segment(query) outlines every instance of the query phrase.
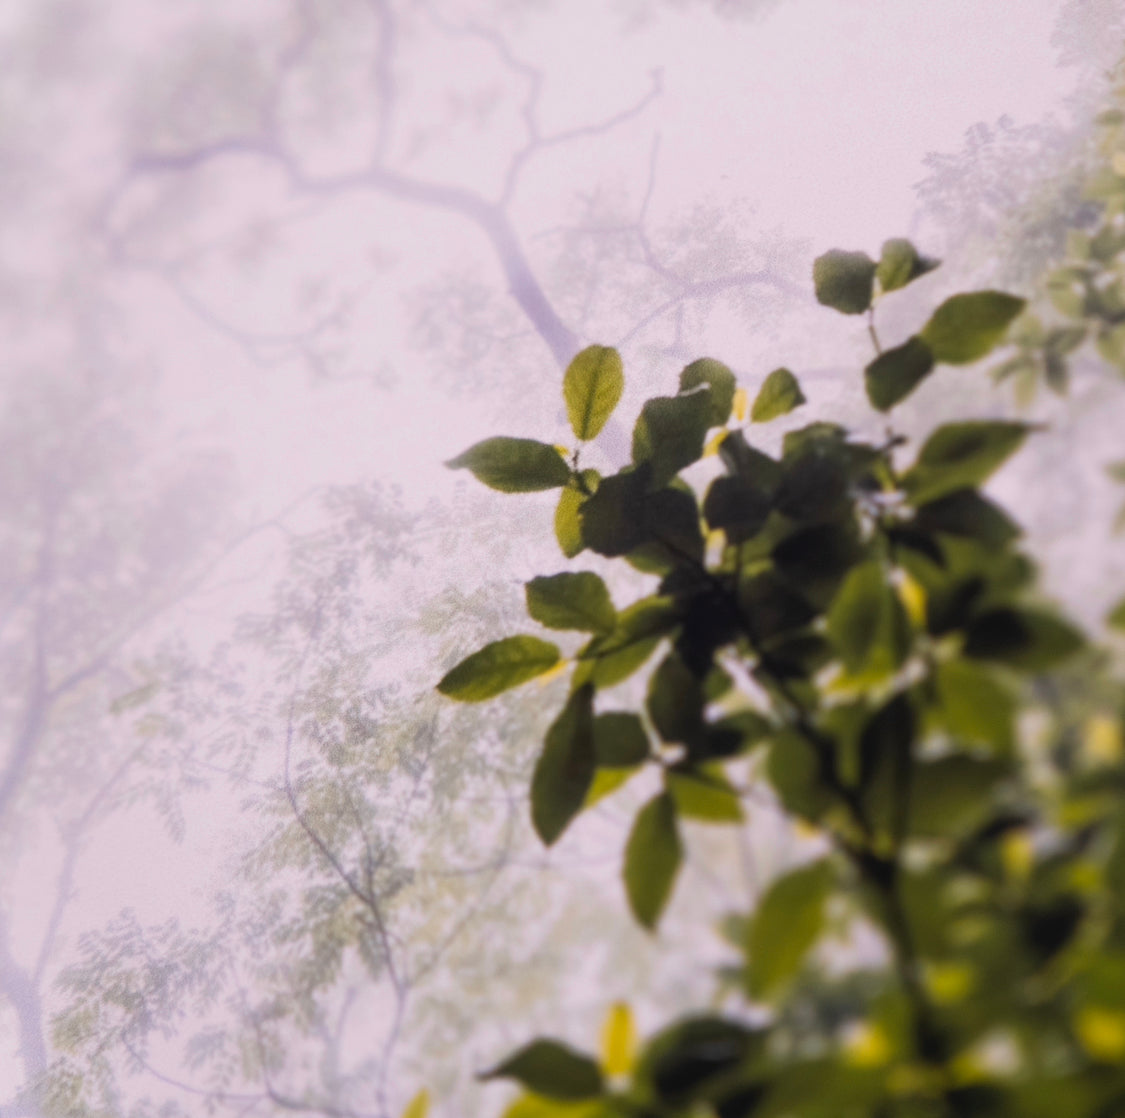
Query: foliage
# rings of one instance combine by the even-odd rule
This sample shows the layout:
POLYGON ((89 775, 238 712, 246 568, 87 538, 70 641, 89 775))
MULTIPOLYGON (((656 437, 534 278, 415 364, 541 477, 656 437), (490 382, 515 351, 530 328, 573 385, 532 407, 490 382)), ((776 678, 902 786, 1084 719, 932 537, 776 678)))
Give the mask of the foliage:
MULTIPOLYGON (((980 419, 940 425, 913 454, 894 432, 875 442, 821 420, 786 430, 778 454, 767 453, 752 432, 806 403, 795 376, 781 369, 764 381, 746 427, 728 368, 707 358, 685 368, 677 395, 648 400, 635 423, 630 464, 605 478, 580 464, 591 425, 570 406, 576 449, 567 452, 555 529, 564 555, 621 559, 656 582, 652 592, 620 608, 595 570, 540 576, 528 584, 529 614, 551 628, 584 632, 569 656, 571 694, 551 727, 531 785, 531 816, 544 842, 555 843, 591 801, 599 772, 655 770, 660 786, 637 812, 623 855, 624 892, 636 921, 654 931, 674 895, 692 822, 746 827, 746 808, 765 796, 795 824, 818 835, 815 857, 786 871, 725 930, 738 958, 723 973, 735 982, 735 1005, 678 1019, 653 1034, 631 1060, 585 1055, 554 1039, 535 1040, 488 1072, 523 1087, 508 1116, 746 1116, 1111 1115, 1125 1107, 1125 933, 1120 692, 1088 638, 1042 599, 1016 523, 981 490, 1033 433, 1026 423, 980 419), (652 663, 642 710, 623 711, 613 689, 652 663), (833 939, 874 927, 882 948, 841 958, 833 939)), ((819 302, 848 315, 868 315, 877 352, 864 373, 869 403, 888 413, 942 365, 973 364, 1004 344, 1025 300, 990 290, 948 297, 905 344, 881 352, 873 326, 875 304, 937 266, 900 238, 886 242, 881 259, 836 250, 818 258, 812 274, 819 302)), ((528 657, 501 679, 486 648, 454 668, 465 700, 555 668, 555 656, 528 657)), ((566 374, 606 362, 606 349, 592 346, 566 374)), ((1106 205, 1106 244, 1121 220, 1113 200, 1106 205)), ((616 1006, 606 1031, 625 1029, 616 1006)), ((472 450, 454 463, 474 468, 472 450)))

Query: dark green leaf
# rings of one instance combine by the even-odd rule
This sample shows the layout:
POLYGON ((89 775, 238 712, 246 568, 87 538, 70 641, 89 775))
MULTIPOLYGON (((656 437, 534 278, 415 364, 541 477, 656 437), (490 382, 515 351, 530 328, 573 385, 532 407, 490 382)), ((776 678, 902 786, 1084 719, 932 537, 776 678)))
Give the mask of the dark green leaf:
POLYGON ((613 630, 616 620, 616 612, 605 584, 599 576, 591 572, 566 572, 551 576, 540 576, 528 582, 525 587, 528 614, 548 628, 563 630, 576 630, 597 633, 607 633, 613 630))
POLYGON ((704 515, 711 529, 723 529, 730 543, 740 543, 756 535, 764 525, 769 514, 771 505, 769 494, 741 476, 720 476, 714 480, 708 490, 703 507, 704 515))
POLYGON ((832 250, 815 259, 813 273, 814 285, 818 302, 846 314, 860 314, 868 310, 872 301, 877 264, 865 253, 832 250))
POLYGON ((646 402, 633 431, 632 455, 635 465, 647 461, 651 466, 651 482, 653 487, 663 486, 682 469, 697 461, 702 455, 706 433, 711 423, 712 404, 710 387, 702 387, 689 393, 673 397, 656 397, 646 402))
POLYGON ((763 741, 772 730, 771 724, 761 715, 754 711, 741 711, 706 726, 703 734, 693 739, 689 747, 689 758, 699 761, 732 757, 744 752, 763 741))
POLYGON ((920 256, 910 240, 896 238, 887 240, 882 247, 881 257, 876 270, 876 277, 883 292, 889 292, 900 289, 915 279, 935 269, 941 262, 920 256))
POLYGON ((913 705, 908 694, 900 692, 872 714, 863 727, 859 737, 859 779, 865 815, 875 831, 889 834, 896 844, 905 836, 909 777, 916 725, 913 705))
POLYGON ((886 574, 878 562, 866 562, 854 568, 848 575, 833 602, 827 618, 828 633, 850 675, 878 678, 891 674, 903 664, 910 648, 910 626, 899 596, 888 581, 886 574))
POLYGON ((1004 337, 1010 323, 1024 310, 1025 300, 998 291, 982 291, 952 296, 940 305, 922 331, 921 336, 932 352, 935 361, 950 364, 967 364, 986 356, 1004 337))
POLYGON ((706 769, 691 768, 666 770, 665 777, 666 788, 675 802, 678 814, 682 817, 704 822, 723 823, 741 822, 744 816, 737 794, 720 769, 713 766, 706 769))
POLYGON ((596 492, 583 503, 580 510, 581 532, 584 543, 597 553, 612 557, 621 556, 638 547, 648 539, 644 508, 649 486, 647 470, 626 470, 602 480, 596 492))
POLYGON ((783 464, 784 473, 775 501, 778 511, 795 520, 812 523, 835 519, 847 509, 851 477, 851 460, 846 444, 836 439, 811 439, 786 458, 783 464))
POLYGON ((630 908, 640 924, 650 930, 655 928, 669 898, 683 858, 683 851, 677 823, 675 803, 667 792, 658 795, 648 802, 637 815, 626 846, 624 865, 624 880, 630 908))
POLYGON ((640 719, 636 714, 621 712, 609 712, 596 717, 593 726, 595 758, 598 768, 632 768, 645 762, 650 757, 650 750, 648 736, 640 719))
POLYGON ((466 658, 447 673, 437 685, 437 689, 446 696, 460 701, 471 702, 483 701, 545 673, 559 663, 559 650, 555 645, 532 636, 525 635, 506 638, 493 642, 466 658))
POLYGON ((825 858, 793 871, 774 881, 760 901, 752 919, 746 943, 748 991, 753 998, 765 999, 777 994, 798 970, 806 955, 819 938, 824 928, 825 908, 834 880, 833 868, 825 858))
POLYGON ((484 1080, 503 1078, 516 1080, 527 1089, 547 1098, 574 1101, 600 1096, 604 1089, 602 1074, 595 1060, 558 1041, 540 1038, 525 1046, 491 1070, 483 1073, 478 1077, 484 1080))
POLYGON ((470 470, 476 478, 491 488, 505 492, 531 492, 565 486, 570 478, 569 466, 555 447, 529 439, 502 437, 492 437, 476 444, 446 464, 449 468, 470 470))
POLYGON ((959 754, 917 763, 912 774, 909 817, 911 833, 931 837, 963 835, 984 821, 995 802, 998 782, 1008 771, 1008 767, 995 760, 979 759, 959 754))
POLYGON ((781 464, 775 459, 748 445, 742 430, 733 430, 723 440, 719 448, 719 455, 729 473, 742 479, 771 496, 780 484, 782 471, 781 464))
POLYGON ((769 374, 761 387, 751 409, 751 422, 766 422, 790 412, 807 401, 796 378, 787 368, 778 368, 769 374))
POLYGON ((563 393, 572 430, 580 440, 594 439, 600 432, 619 401, 623 391, 624 381, 621 358, 614 348, 592 345, 582 350, 569 364, 564 377, 563 393))
POLYGON ((649 680, 647 707, 650 718, 661 737, 667 742, 686 742, 697 733, 701 726, 704 701, 702 684, 676 653, 670 653, 658 666, 649 680))
POLYGON ((1047 613, 1025 609, 997 608, 983 613, 973 619, 966 633, 964 652, 966 656, 996 661, 1024 671, 1044 671, 1084 647, 1084 638, 1076 629, 1047 613))
POLYGON ((689 1103, 709 1100, 729 1093, 731 1075, 762 1050, 765 1030, 752 1030, 742 1023, 711 1016, 697 1016, 678 1021, 654 1036, 647 1046, 636 1076, 662 1103, 675 1108, 678 1115, 689 1103))
POLYGON ((865 372, 865 381, 868 400, 880 411, 886 411, 908 396, 934 368, 934 361, 928 346, 921 338, 914 336, 902 345, 885 351, 867 366, 865 372))
POLYGON ((864 556, 865 548, 859 537, 853 520, 843 522, 818 525, 792 533, 774 547, 772 555, 776 571, 791 585, 801 591, 805 597, 822 605, 826 605, 850 569, 864 556))
POLYGON ((902 483, 913 504, 920 505, 960 489, 979 486, 1012 454, 1022 445, 1030 428, 1022 423, 995 421, 970 421, 940 426, 925 442, 914 465, 905 475, 902 483))
POLYGON ((531 811, 533 824, 537 833, 547 846, 554 843, 582 808, 596 769, 593 717, 593 687, 586 684, 574 691, 560 714, 547 732, 544 748, 535 767, 531 783, 531 811))
POLYGON ((739 587, 739 603, 743 614, 752 632, 755 642, 760 643, 806 625, 814 617, 814 612, 805 599, 788 586, 773 571, 767 571, 760 575, 741 581, 739 587))
POLYGON ((737 386, 733 372, 723 363, 711 358, 701 358, 689 364, 682 370, 680 380, 680 392, 686 392, 702 384, 710 385, 711 392, 711 413, 710 426, 715 427, 722 427, 728 422, 731 412, 733 399, 737 386))
POLYGON ((918 508, 913 523, 916 528, 925 533, 940 533, 976 540, 989 547, 1001 548, 1020 536, 1021 530, 1001 508, 972 488, 958 490, 918 508))

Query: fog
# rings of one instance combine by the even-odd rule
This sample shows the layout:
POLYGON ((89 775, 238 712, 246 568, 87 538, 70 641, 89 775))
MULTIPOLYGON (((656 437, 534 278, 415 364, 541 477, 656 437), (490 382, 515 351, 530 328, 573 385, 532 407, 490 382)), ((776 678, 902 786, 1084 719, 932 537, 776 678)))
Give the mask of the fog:
MULTIPOLYGON (((521 582, 563 565, 553 544, 549 494, 507 498, 442 465, 472 442, 497 432, 566 442, 559 387, 566 361, 589 342, 620 347, 627 376, 624 417, 701 354, 724 359, 749 389, 781 363, 800 375, 814 410, 862 423, 863 330, 815 305, 811 260, 830 246, 869 251, 902 234, 946 262, 919 297, 929 304, 961 283, 994 282, 1028 293, 1050 250, 1019 239, 1025 212, 1081 153, 1125 24, 1125 4, 1055 0, 614 0, 252 0, 155 4, 134 0, 8 0, 0 6, 0 300, 5 335, 0 483, 0 650, 6 682, 0 714, 0 1115, 395 1114, 424 1086, 442 1115, 500 1112, 504 1089, 474 1085, 471 1075, 541 1027, 580 1040, 618 997, 635 1003, 642 1019, 706 991, 707 976, 674 960, 722 956, 682 915, 694 903, 717 915, 748 899, 794 843, 763 820, 750 850, 700 835, 683 908, 655 940, 628 925, 616 877, 628 808, 609 799, 555 850, 543 852, 527 827, 526 780, 551 705, 538 685, 486 707, 452 709, 431 688, 451 664, 484 641, 523 628, 521 582)), ((1090 523, 1107 523, 1116 497, 1098 474, 1120 420, 1096 394, 1081 394, 1035 458, 1002 478, 996 493, 1020 504, 1046 554, 1048 583, 1080 616, 1093 616, 1099 583, 1123 565, 1090 523)), ((955 393, 925 390, 903 419, 908 432, 997 397, 965 377, 955 393)), ((609 464, 626 453, 620 429, 594 450, 609 464)))

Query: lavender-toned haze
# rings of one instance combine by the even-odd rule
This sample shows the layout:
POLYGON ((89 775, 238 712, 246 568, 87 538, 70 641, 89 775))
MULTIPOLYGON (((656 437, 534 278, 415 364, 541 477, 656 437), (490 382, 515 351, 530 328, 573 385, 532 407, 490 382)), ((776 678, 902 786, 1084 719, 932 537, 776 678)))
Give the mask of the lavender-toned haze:
MULTIPOLYGON (((584 344, 616 345, 625 359, 625 415, 702 354, 724 359, 750 389, 780 363, 798 372, 813 407, 862 423, 863 331, 815 306, 811 259, 832 246, 876 252, 886 237, 907 235, 946 265, 918 286, 926 302, 969 282, 1029 284, 1039 261, 1019 237, 1020 216, 1083 144, 1125 31, 1123 0, 183 0, 5 0, 0 6, 0 664, 0 1116, 308 1113, 393 1118, 425 1086, 440 1116, 500 1112, 506 1095, 472 1074, 539 1029, 580 1040, 618 997, 633 1002, 642 1023, 706 990, 705 964, 720 948, 674 911, 656 940, 628 924, 616 877, 629 800, 599 806, 549 853, 533 841, 525 804, 527 774, 551 704, 536 686, 481 709, 443 703, 432 685, 464 653, 520 624, 522 580, 558 565, 547 498, 501 498, 441 464, 477 439, 499 432, 565 442, 560 371, 584 344)), ((997 492, 1018 496, 1055 590, 1081 617, 1098 582, 1125 565, 1083 526, 1108 521, 1114 497, 1098 473, 1122 417, 1079 397, 1029 461, 1003 474, 997 492)), ((746 845, 702 837, 678 909, 720 913, 752 896, 792 843, 763 823, 746 845)), ((995 399, 986 384, 953 396, 927 384, 903 415, 908 431, 995 399)), ((625 451, 609 436, 597 448, 609 463, 625 451)))

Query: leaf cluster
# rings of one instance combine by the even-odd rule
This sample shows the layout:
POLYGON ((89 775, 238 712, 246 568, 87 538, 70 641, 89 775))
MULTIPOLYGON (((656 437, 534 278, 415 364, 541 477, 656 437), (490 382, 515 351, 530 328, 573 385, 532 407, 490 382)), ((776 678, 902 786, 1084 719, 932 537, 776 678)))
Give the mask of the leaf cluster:
MULTIPOLYGON (((594 571, 566 571, 527 583, 528 614, 546 628, 583 634, 572 656, 532 633, 496 641, 456 665, 437 686, 448 697, 474 702, 565 664, 572 680, 567 700, 548 732, 531 781, 531 820, 544 843, 554 844, 601 793, 643 768, 655 769, 660 786, 635 815, 623 854, 623 889, 635 920, 654 931, 674 895, 692 825, 744 826, 748 793, 762 792, 823 839, 823 855, 775 879, 752 911, 734 915, 726 932, 738 959, 725 976, 754 1014, 691 1015, 650 1037, 626 1074, 552 1039, 535 1040, 487 1074, 516 1080, 527 1092, 508 1115, 652 1116, 1047 1114, 1066 1098, 1066 1112, 1093 1118, 1125 1103, 1125 919, 1113 885, 1125 842, 1120 801, 1069 756, 1045 779, 1021 741, 1021 714, 1066 665, 1090 654, 1087 637, 1040 598, 1018 525, 982 488, 1029 437, 1026 423, 977 419, 938 426, 915 450, 894 433, 876 443, 823 420, 788 430, 776 455, 756 445, 755 428, 805 404, 797 377, 783 368, 763 378, 745 423, 745 392, 728 366, 707 357, 684 368, 675 394, 648 400, 633 426, 632 462, 608 477, 581 466, 581 446, 600 431, 622 396, 622 362, 612 350, 591 346, 567 370, 563 392, 578 448, 570 452, 521 439, 487 440, 452 461, 498 489, 560 489, 555 534, 567 559, 588 551, 656 577, 655 591, 620 607, 594 571), (831 932, 865 923, 880 930, 888 961, 831 978, 816 966, 831 932), (641 710, 602 709, 605 695, 643 668, 649 672, 641 710), (720 471, 703 462, 716 449, 720 471)), ((1001 345, 1024 300, 981 290, 947 298, 905 345, 877 354, 863 376, 872 406, 886 412, 942 364, 972 364, 1001 345)), ((853 316, 937 267, 904 240, 887 241, 880 259, 836 250, 817 259, 812 277, 819 302, 853 316)), ((1097 780, 1125 771, 1116 721, 1096 767, 1097 780)))

